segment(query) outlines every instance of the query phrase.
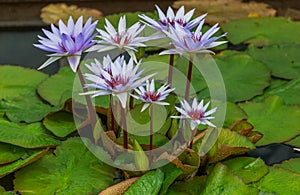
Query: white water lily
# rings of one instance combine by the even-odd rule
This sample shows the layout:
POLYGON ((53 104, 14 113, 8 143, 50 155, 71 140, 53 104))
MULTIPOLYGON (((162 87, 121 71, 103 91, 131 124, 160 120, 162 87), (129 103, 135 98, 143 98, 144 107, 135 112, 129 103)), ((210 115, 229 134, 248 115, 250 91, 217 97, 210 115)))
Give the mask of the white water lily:
POLYGON ((156 8, 158 13, 159 19, 155 20, 145 15, 146 14, 139 15, 139 17, 143 19, 145 24, 154 29, 158 31, 162 32, 166 30, 171 26, 175 27, 175 23, 187 29, 191 29, 198 25, 203 19, 207 14, 202 15, 192 20, 191 19, 194 13, 195 9, 190 10, 190 11, 185 14, 185 10, 183 5, 178 10, 176 14, 174 12, 172 8, 168 6, 167 14, 164 14, 162 10, 156 5, 155 6, 156 8))
POLYGON ((174 48, 169 49, 164 51, 160 53, 160 55, 167 54, 179 54, 181 55, 185 53, 191 54, 198 53, 215 53, 210 50, 209 49, 225 43, 228 41, 216 41, 222 37, 226 36, 226 33, 222 34, 223 35, 213 37, 213 35, 221 28, 216 24, 203 34, 202 32, 202 28, 204 23, 204 20, 202 20, 196 29, 195 32, 190 31, 184 28, 177 24, 175 24, 175 27, 170 27, 170 31, 164 31, 166 35, 170 38, 174 47, 174 48))
POLYGON ((141 86, 148 79, 156 74, 152 74, 147 76, 141 77, 144 70, 138 71, 139 67, 140 67, 141 61, 134 66, 134 62, 131 57, 127 64, 123 57, 119 57, 113 61, 111 59, 108 54, 103 60, 102 65, 99 61, 95 60, 95 63, 91 63, 91 65, 86 65, 87 67, 92 73, 85 73, 84 75, 87 80, 91 81, 91 83, 85 85, 85 87, 94 89, 94 90, 79 94, 82 95, 92 95, 92 97, 106 95, 110 94, 117 97, 120 101, 123 108, 127 107, 126 106, 128 94, 134 89, 141 86))
POLYGON ((201 100, 199 104, 198 103, 196 98, 194 98, 191 106, 186 100, 181 101, 181 104, 182 108, 176 107, 175 105, 176 110, 180 113, 181 113, 181 116, 170 116, 173 118, 188 119, 190 120, 191 130, 195 130, 198 124, 208 125, 212 127, 214 127, 216 126, 209 121, 210 120, 216 118, 209 115, 215 113, 217 108, 214 108, 208 111, 206 111, 210 103, 210 102, 204 105, 204 100, 201 100))
POLYGON ((131 94, 131 96, 135 98, 144 102, 146 102, 145 103, 142 108, 141 112, 142 112, 150 106, 150 104, 166 105, 170 105, 169 104, 168 102, 163 102, 169 94, 171 92, 175 90, 175 88, 169 89, 169 85, 165 84, 162 86, 156 91, 155 90, 155 86, 154 79, 152 79, 151 82, 148 80, 146 81, 145 88, 143 87, 145 86, 141 86, 135 89, 136 93, 138 93, 139 96, 138 96, 131 94))
POLYGON ((39 40, 39 44, 34 44, 34 46, 45 51, 54 52, 53 54, 47 55, 51 57, 37 69, 41 69, 60 59, 61 58, 66 56, 70 66, 73 71, 76 72, 81 58, 82 53, 88 51, 86 50, 96 43, 92 42, 96 34, 93 34, 96 28, 97 22, 92 23, 92 18, 89 18, 83 26, 83 18, 81 15, 75 23, 72 17, 70 17, 66 26, 62 20, 59 20, 59 24, 58 28, 51 24, 51 28, 52 32, 48 31, 49 30, 42 29, 47 38, 41 37, 43 36, 38 36, 39 40))
POLYGON ((92 46, 88 51, 96 51, 101 52, 110 50, 114 49, 118 49, 121 51, 119 52, 126 51, 136 62, 136 58, 134 52, 136 52, 138 47, 145 47, 147 46, 143 43, 148 40, 150 39, 147 37, 141 37, 140 35, 143 30, 145 26, 138 22, 134 24, 127 29, 126 26, 126 18, 127 17, 123 16, 119 20, 117 32, 113 25, 108 21, 110 20, 105 19, 106 24, 105 26, 105 30, 99 29, 96 30, 100 33, 97 37, 101 40, 97 41, 96 45, 92 46))

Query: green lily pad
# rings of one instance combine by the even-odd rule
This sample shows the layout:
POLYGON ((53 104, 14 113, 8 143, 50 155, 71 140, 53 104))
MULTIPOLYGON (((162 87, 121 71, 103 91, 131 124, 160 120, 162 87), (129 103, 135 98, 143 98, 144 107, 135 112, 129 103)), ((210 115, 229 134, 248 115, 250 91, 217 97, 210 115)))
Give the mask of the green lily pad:
MULTIPOLYGON (((140 70, 145 69, 144 73, 142 74, 145 75, 145 76, 153 73, 157 73, 156 74, 153 78, 156 80, 164 81, 166 82, 168 78, 169 62, 169 55, 162 55, 154 54, 156 55, 151 55, 147 57, 142 59, 142 62, 140 66, 140 70)), ((179 57, 176 54, 174 57, 174 65, 179 57)), ((177 80, 173 79, 174 82, 177 80)))
POLYGON ((300 158, 294 158, 284 161, 280 164, 275 164, 274 167, 278 167, 281 168, 294 172, 298 174, 300 174, 300 158))
POLYGON ((204 186, 205 188, 205 184, 207 177, 208 176, 204 176, 198 177, 200 176, 196 176, 186 181, 180 181, 175 183, 168 189, 167 194, 168 195, 185 195, 200 194, 202 193, 204 186))
POLYGON ((298 194, 300 190, 300 184, 299 186, 300 180, 300 174, 297 174, 293 172, 280 168, 274 167, 270 167, 269 169, 269 173, 265 176, 258 182, 252 185, 257 188, 262 192, 271 192, 277 194, 298 194), (284 181, 289 181, 287 182, 282 182, 284 181))
POLYGON ((147 173, 140 178, 126 191, 124 195, 133 195, 137 194, 142 195, 157 195, 162 185, 164 178, 164 173, 159 169, 155 170, 157 171, 152 171, 147 173))
POLYGON ((38 94, 45 100, 49 102, 52 105, 59 105, 63 103, 67 100, 72 97, 73 82, 74 82, 75 77, 75 73, 67 66, 61 68, 58 73, 52 76, 40 84, 37 89, 38 94))
POLYGON ((0 167, 0 178, 1 178, 21 168, 22 168, 27 165, 35 161, 44 155, 49 150, 47 149, 41 150, 35 149, 37 150, 31 150, 26 153, 22 158, 14 162, 0 167))
POLYGON ((231 173, 230 169, 226 166, 221 164, 222 163, 218 163, 213 169, 211 173, 209 175, 202 193, 203 195, 218 194, 257 194, 258 190, 254 188, 250 187, 243 183, 243 181, 238 177, 231 173))
POLYGON ((245 152, 255 148, 255 146, 247 137, 240 135, 236 132, 232 131, 228 129, 222 129, 219 135, 217 143, 218 145, 218 149, 215 154, 209 157, 209 161, 212 163, 217 162, 221 160, 226 158, 231 155, 245 153, 245 152))
POLYGON ((295 106, 288 106, 284 105, 283 101, 280 97, 276 96, 271 96, 267 98, 262 102, 256 103, 252 102, 248 102, 240 104, 240 107, 247 113, 248 117, 248 121, 254 126, 256 130, 263 134, 263 138, 258 141, 256 145, 264 145, 272 143, 278 143, 283 142, 289 140, 299 134, 300 130, 299 121, 300 115, 300 111, 299 107, 295 106))
POLYGON ((179 168, 175 165, 171 163, 168 164, 160 168, 164 173, 165 177, 165 178, 163 182, 162 186, 159 193, 161 195, 163 195, 167 193, 168 189, 173 182, 183 173, 182 169, 179 168))
POLYGON ((5 195, 15 195, 15 192, 10 191, 6 191, 5 188, 4 189, 1 185, 0 187, 0 194, 5 195))
MULTIPOLYGON (((275 95, 281 97, 286 104, 291 105, 300 105, 300 97, 299 99, 300 93, 300 79, 296 79, 288 82, 282 82, 282 85, 276 86, 278 87, 273 87, 273 88, 266 91, 263 96, 262 96, 255 98, 255 101, 258 101, 263 99, 268 96, 273 95, 275 95)), ((279 80, 278 83, 280 82, 279 80)))
MULTIPOLYGON (((58 73, 52 76, 40 84, 37 89, 38 94, 45 100, 51 104, 55 106, 63 104, 69 99, 70 99, 74 96, 75 100, 82 103, 86 102, 84 96, 79 95, 80 92, 83 92, 81 85, 77 76, 67 65, 66 67, 62 67, 58 73)), ((108 108, 109 106, 110 99, 108 95, 104 96, 100 96, 91 100, 95 102, 95 105, 103 107, 108 108)), ((87 62, 83 62, 79 65, 82 67, 82 72, 86 72, 87 68, 83 65, 87 62)))
POLYGON ((11 144, 27 148, 36 148, 54 146, 60 144, 60 141, 55 139, 50 135, 48 134, 47 130, 43 127, 42 123, 36 122, 38 123, 26 124, 19 124, 10 122, 3 119, 1 119, 0 122, 0 142, 8 143, 11 144))
POLYGON ((248 50, 249 55, 250 55, 255 59, 264 63, 269 68, 272 70, 272 74, 276 77, 287 79, 295 79, 300 77, 300 58, 297 54, 300 48, 300 44, 283 44, 279 45, 274 45, 266 46, 261 48, 253 47, 249 47, 248 50))
POLYGON ((230 171, 241 178, 245 184, 249 184, 249 183, 258 181, 259 180, 265 175, 268 173, 268 167, 264 162, 262 159, 258 158, 257 159, 248 157, 237 157, 239 158, 235 158, 222 162, 222 163, 229 167, 230 171))
POLYGON ((235 102, 248 100, 252 98, 257 95, 262 94, 264 89, 269 86, 270 72, 268 68, 261 63, 256 61, 249 56, 243 53, 233 55, 229 52, 224 52, 221 58, 216 57, 215 59, 216 63, 220 69, 225 83, 226 90, 227 100, 235 102))
POLYGON ((241 109, 238 105, 231 102, 227 102, 226 109, 226 115, 223 127, 225 128, 229 128, 232 124, 243 119, 246 119, 247 117, 246 113, 241 109))
POLYGON ((0 143, 0 165, 10 163, 19 159, 26 154, 25 149, 20 147, 9 144, 4 143, 0 143))
POLYGON ((241 19, 229 22, 221 26, 224 32, 228 32, 227 39, 234 44, 238 44, 244 42, 249 42, 258 45, 266 45, 280 43, 300 43, 300 39, 298 33, 300 30, 300 22, 294 22, 289 19, 285 18, 277 17, 271 18, 268 17, 264 18, 253 18, 241 19))
POLYGON ((14 122, 24 122, 22 121, 29 123, 40 121, 45 117, 48 113, 57 111, 61 109, 62 109, 63 105, 52 106, 42 101, 34 92, 34 94, 30 94, 24 95, 9 99, 4 99, 0 100, 0 109, 4 110, 6 114, 6 115, 9 119, 10 120, 14 122))
POLYGON ((24 68, 19 66, 1 65, 0 68, 0 99, 5 98, 5 99, 10 98, 19 97, 17 96, 31 94, 33 90, 34 92, 39 83, 47 78, 47 75, 43 73, 36 70, 24 68))
POLYGON ((296 147, 300 148, 300 136, 297 136, 297 137, 285 143, 292 145, 292 146, 296 146, 296 147))
POLYGON ((65 137, 76 130, 76 125, 75 125, 73 116, 71 113, 63 111, 61 111, 47 116, 43 121, 44 126, 54 134, 59 137, 65 137))
POLYGON ((14 181, 15 190, 23 194, 78 194, 96 194, 113 184, 113 180, 116 176, 116 169, 107 165, 94 156, 85 146, 82 142, 80 138, 70 138, 57 148, 54 153, 45 156, 33 164, 22 169, 15 174, 16 179, 14 181))

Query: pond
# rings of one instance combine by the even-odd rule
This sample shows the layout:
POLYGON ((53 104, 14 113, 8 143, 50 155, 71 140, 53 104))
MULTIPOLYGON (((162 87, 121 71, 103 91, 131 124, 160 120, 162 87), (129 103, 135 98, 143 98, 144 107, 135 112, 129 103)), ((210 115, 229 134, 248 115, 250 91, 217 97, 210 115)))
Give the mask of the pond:
MULTIPOLYGON (((181 1, 168 2, 174 8, 167 9, 167 1, 155 7, 154 2, 146 1, 153 7, 130 8, 132 1, 121 10, 139 11, 114 14, 106 9, 101 10, 105 17, 98 11, 63 5, 51 5, 42 11, 45 24, 38 22, 31 26, 3 27, 0 33, 1 48, 0 69, 0 194, 27 194, 31 192, 38 194, 236 194, 298 194, 300 179, 300 59, 298 54, 300 50, 300 23, 297 16, 299 5, 294 1, 260 1, 254 2, 231 0, 213 2, 181 1), (49 19, 55 24, 50 28, 49 19)), ((6 6, 14 3, 6 2, 6 6)))

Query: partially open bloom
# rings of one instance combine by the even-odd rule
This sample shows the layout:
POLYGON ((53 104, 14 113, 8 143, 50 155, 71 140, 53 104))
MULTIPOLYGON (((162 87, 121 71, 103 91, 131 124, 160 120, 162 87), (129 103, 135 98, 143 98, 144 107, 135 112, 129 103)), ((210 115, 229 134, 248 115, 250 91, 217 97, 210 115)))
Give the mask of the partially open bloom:
POLYGON ((69 18, 67 26, 64 24, 62 20, 59 20, 59 26, 58 28, 51 24, 51 28, 52 32, 48 31, 49 30, 42 29, 47 38, 42 37, 38 36, 40 44, 34 44, 37 48, 54 53, 49 55, 51 57, 44 63, 37 69, 41 69, 45 67, 59 59, 65 56, 67 56, 68 61, 71 68, 75 73, 80 62, 81 54, 88 48, 95 44, 92 40, 93 40, 96 35, 97 34, 93 34, 96 28, 97 22, 92 23, 92 18, 89 18, 83 26, 83 18, 84 17, 80 16, 75 24, 72 17, 69 18))
POLYGON ((196 53, 214 53, 209 49, 225 43, 228 41, 216 41, 222 37, 226 36, 226 33, 223 34, 219 36, 213 37, 213 36, 219 29, 218 24, 216 24, 203 34, 202 32, 202 28, 204 23, 204 20, 202 20, 196 29, 195 32, 190 31, 184 28, 177 24, 175 24, 175 27, 170 27, 170 31, 164 31, 166 35, 170 38, 174 47, 174 48, 161 52, 160 54, 179 54, 181 55, 185 53, 191 54, 196 53))
POLYGON ((96 51, 101 52, 110 50, 118 48, 121 51, 126 51, 136 62, 136 58, 134 52, 138 51, 137 50, 136 47, 144 47, 146 46, 143 42, 147 41, 149 38, 145 37, 141 37, 140 35, 145 26, 141 24, 138 22, 133 25, 127 29, 126 28, 126 17, 124 16, 120 18, 117 31, 115 29, 111 23, 106 19, 105 18, 106 23, 105 28, 106 31, 99 29, 97 29, 100 35, 97 37, 101 40, 97 41, 97 45, 95 45, 88 50, 91 51, 96 51))
POLYGON ((214 108, 208 111, 206 111, 210 103, 210 102, 204 105, 204 101, 202 99, 198 105, 198 103, 196 98, 194 98, 191 106, 186 100, 181 101, 181 104, 182 108, 176 107, 175 107, 178 112, 181 113, 181 116, 170 116, 173 118, 189 119, 191 123, 191 129, 194 130, 196 129, 197 125, 201 124, 206 125, 208 125, 212 127, 214 127, 216 126, 209 121, 210 120, 215 118, 209 115, 215 113, 217 108, 214 108))
POLYGON ((85 93, 81 93, 81 95, 92 95, 92 97, 111 94, 119 99, 124 109, 126 107, 127 97, 129 92, 137 87, 141 86, 145 81, 154 75, 154 74, 149 75, 141 78, 143 71, 144 70, 138 71, 141 62, 138 62, 135 67, 132 57, 127 64, 123 57, 119 57, 113 61, 111 59, 108 55, 107 57, 104 57, 102 65, 97 59, 93 64, 87 66, 93 73, 85 73, 84 75, 87 80, 91 81, 91 83, 85 84, 85 88, 86 87, 94 89, 85 93))
POLYGON ((171 92, 175 90, 175 88, 171 89, 167 89, 169 88, 169 85, 165 84, 162 86, 156 91, 155 90, 155 84, 153 78, 150 83, 147 79, 145 89, 144 86, 141 86, 135 89, 139 96, 138 96, 131 94, 131 96, 135 98, 144 102, 145 102, 144 106, 142 108, 141 112, 142 112, 149 107, 150 104, 169 105, 169 103, 165 102, 163 102, 169 94, 171 92))
POLYGON ((175 23, 187 29, 191 29, 198 25, 201 21, 206 15, 206 14, 200 16, 192 20, 191 19, 194 13, 195 9, 190 10, 190 11, 185 14, 184 6, 181 6, 178 10, 176 14, 176 15, 171 7, 168 7, 167 14, 165 15, 160 8, 156 5, 155 6, 156 8, 159 16, 159 20, 158 21, 151 18, 143 14, 138 16, 143 19, 145 24, 158 31, 162 32, 166 30, 171 26, 175 26, 175 23))

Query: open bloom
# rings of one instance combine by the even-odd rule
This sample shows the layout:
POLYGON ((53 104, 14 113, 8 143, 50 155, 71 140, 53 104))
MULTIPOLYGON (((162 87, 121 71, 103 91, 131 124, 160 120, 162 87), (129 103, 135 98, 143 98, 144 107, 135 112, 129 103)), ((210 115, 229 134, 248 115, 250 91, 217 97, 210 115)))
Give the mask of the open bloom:
POLYGON ((112 24, 106 19, 105 18, 106 23, 105 28, 106 31, 99 29, 96 30, 101 34, 97 37, 101 39, 97 42, 97 44, 90 48, 89 51, 96 51, 101 52, 110 50, 118 48, 121 51, 126 51, 136 62, 136 58, 134 52, 138 51, 137 50, 136 47, 144 47, 146 46, 143 42, 147 41, 149 38, 145 37, 141 37, 140 35, 145 26, 140 24, 139 22, 136 23, 127 29, 126 28, 126 17, 124 16, 120 18, 118 25, 118 30, 116 31, 112 24))
POLYGON ((91 95, 94 97, 104 95, 111 94, 119 99, 124 109, 126 106, 128 93, 135 88, 144 84, 142 83, 154 75, 154 74, 149 75, 141 78, 143 71, 144 70, 138 71, 141 62, 140 60, 135 67, 132 57, 127 64, 123 57, 119 57, 113 61, 112 61, 108 54, 106 58, 105 56, 102 64, 96 60, 95 63, 91 63, 91 65, 87 65, 88 69, 93 73, 85 73, 84 75, 87 80, 91 81, 91 83, 85 84, 85 88, 86 87, 94 89, 85 93, 81 93, 81 95, 91 95))
POLYGON ((67 56, 68 61, 71 68, 75 73, 80 61, 81 55, 85 50, 95 44, 92 40, 93 40, 96 35, 97 34, 93 34, 96 28, 97 22, 92 23, 92 18, 89 18, 83 26, 83 18, 81 15, 78 19, 75 24, 71 16, 69 19, 67 25, 64 24, 62 20, 59 20, 59 26, 58 28, 51 24, 51 28, 52 32, 48 31, 49 30, 42 29, 47 38, 42 37, 38 36, 40 44, 34 44, 37 48, 54 53, 49 55, 51 57, 44 63, 37 69, 41 69, 45 67, 59 59, 65 56, 67 56))
POLYGON ((150 83, 148 79, 146 82, 145 89, 144 86, 141 86, 135 89, 139 96, 138 96, 131 94, 131 96, 135 98, 144 102, 145 102, 144 106, 142 108, 141 112, 142 112, 149 107, 150 104, 155 103, 153 104, 165 105, 169 105, 169 103, 161 101, 164 100, 165 100, 169 93, 175 90, 175 88, 171 89, 167 89, 169 88, 169 85, 165 84, 162 86, 156 91, 155 90, 155 84, 153 78, 150 83))
POLYGON ((190 119, 191 123, 191 129, 194 130, 196 129, 197 125, 201 124, 206 125, 208 125, 212 127, 214 127, 216 126, 209 121, 210 120, 215 118, 209 115, 215 113, 217 108, 214 108, 208 111, 206 111, 210 103, 210 102, 204 105, 204 101, 202 99, 198 105, 198 103, 196 98, 194 98, 191 106, 186 100, 181 101, 181 104, 182 108, 176 107, 175 107, 178 112, 181 113, 181 116, 170 116, 173 118, 190 119))
POLYGON ((223 35, 213 37, 213 36, 219 29, 218 24, 216 24, 203 34, 202 32, 202 28, 204 23, 204 20, 202 20, 196 29, 195 32, 190 31, 184 28, 177 24, 175 24, 175 27, 170 27, 170 31, 164 31, 166 35, 170 38, 174 47, 174 48, 161 52, 160 54, 179 54, 181 55, 185 53, 191 54, 196 53, 214 53, 209 49, 225 43, 228 41, 216 41, 222 37, 226 36, 226 33, 222 34, 223 35))
POLYGON ((181 6, 178 10, 176 14, 176 15, 171 7, 168 7, 167 14, 165 15, 160 8, 156 5, 155 6, 156 8, 158 13, 159 19, 158 21, 151 18, 143 14, 138 16, 143 19, 145 24, 158 31, 162 32, 166 30, 171 26, 175 26, 175 23, 187 29, 191 29, 198 25, 201 21, 206 15, 206 14, 200 16, 192 20, 191 19, 194 13, 195 9, 190 10, 190 11, 185 14, 184 6, 181 6))

